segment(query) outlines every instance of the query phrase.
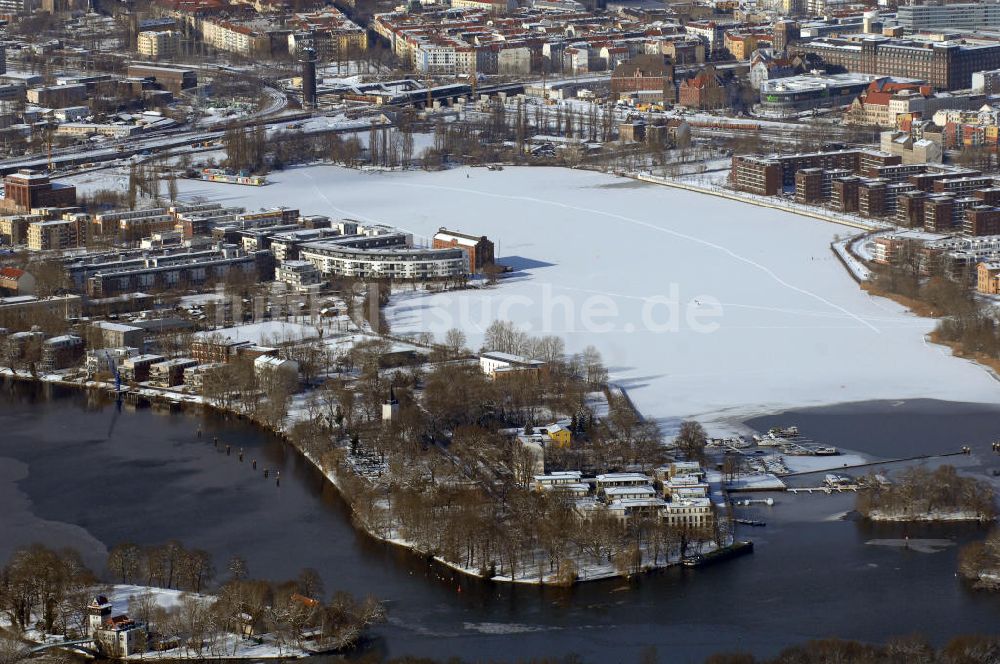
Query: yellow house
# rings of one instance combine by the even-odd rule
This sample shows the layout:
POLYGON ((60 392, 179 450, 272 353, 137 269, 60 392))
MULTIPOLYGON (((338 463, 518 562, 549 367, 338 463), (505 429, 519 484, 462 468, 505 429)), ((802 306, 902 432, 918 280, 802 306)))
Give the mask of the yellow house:
POLYGON ((572 440, 572 435, 569 429, 558 424, 550 424, 538 430, 542 433, 558 447, 563 448, 570 447, 572 440))
POLYGON ((1000 294, 1000 262, 992 261, 994 262, 980 262, 977 267, 977 292, 984 294, 995 295, 1000 294))

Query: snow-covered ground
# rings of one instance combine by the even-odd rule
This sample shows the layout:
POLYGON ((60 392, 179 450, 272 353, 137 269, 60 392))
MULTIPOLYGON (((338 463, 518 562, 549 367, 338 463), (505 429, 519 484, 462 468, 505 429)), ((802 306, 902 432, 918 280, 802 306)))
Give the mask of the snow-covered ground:
POLYGON ((780 409, 863 400, 929 397, 990 403, 1000 399, 1000 384, 984 369, 924 340, 935 322, 913 316, 896 303, 861 292, 829 247, 845 228, 806 217, 706 195, 588 172, 551 168, 507 168, 499 173, 471 167, 440 172, 364 173, 325 165, 272 173, 268 187, 254 188, 181 180, 182 195, 256 208, 279 205, 296 206, 302 211, 390 224, 410 231, 426 242, 440 226, 492 238, 501 261, 516 270, 497 287, 439 294, 396 294, 386 312, 395 334, 430 330, 440 338, 451 326, 464 329, 473 348, 481 343, 486 328, 494 318, 514 320, 533 334, 563 335, 571 353, 593 344, 602 352, 613 379, 624 386, 639 408, 671 429, 680 418, 697 416, 712 423, 780 409))
POLYGON ((236 341, 247 341, 259 345, 264 345, 298 341, 316 338, 320 335, 317 328, 297 323, 281 321, 269 321, 265 322, 254 323, 215 330, 201 334, 208 336, 218 336, 236 341))

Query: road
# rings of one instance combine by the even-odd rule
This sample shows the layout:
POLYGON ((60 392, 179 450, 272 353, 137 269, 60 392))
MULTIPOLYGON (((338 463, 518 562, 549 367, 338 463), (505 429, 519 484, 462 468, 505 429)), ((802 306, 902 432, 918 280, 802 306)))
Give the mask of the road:
MULTIPOLYGON (((194 144, 216 141, 222 138, 225 130, 217 129, 185 129, 159 133, 145 137, 141 136, 109 142, 97 147, 82 146, 76 149, 53 153, 52 163, 56 170, 91 163, 107 162, 131 157, 135 155, 158 153, 184 147, 192 148, 194 144)), ((372 121, 366 117, 353 120, 336 120, 331 123, 310 125, 309 120, 315 118, 311 112, 301 112, 256 120, 244 123, 250 125, 264 125, 270 131, 286 128, 294 124, 303 124, 301 131, 308 134, 347 133, 369 130, 372 121)), ((0 175, 8 174, 22 168, 47 169, 49 159, 44 154, 31 156, 0 161, 0 175)))

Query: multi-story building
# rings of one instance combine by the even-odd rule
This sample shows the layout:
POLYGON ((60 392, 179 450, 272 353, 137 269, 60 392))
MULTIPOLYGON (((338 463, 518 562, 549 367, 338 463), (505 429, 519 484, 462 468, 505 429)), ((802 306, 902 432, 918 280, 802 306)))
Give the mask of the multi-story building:
POLYGON ((92 326, 101 336, 103 346, 116 348, 121 347, 143 348, 145 337, 145 331, 141 328, 111 321, 95 321, 92 326))
POLYGON ((22 211, 27 212, 40 208, 59 208, 72 207, 76 205, 76 191, 75 186, 52 182, 47 174, 23 169, 4 177, 4 183, 5 193, 2 207, 10 211, 22 211))
POLYGON ((986 261, 978 263, 977 268, 977 292, 989 295, 1000 295, 1000 261, 986 261))
POLYGON ((728 105, 728 89, 713 65, 708 65, 691 78, 682 81, 678 88, 678 103, 688 108, 703 110, 711 110, 723 108, 728 105))
POLYGON ((87 97, 87 86, 80 84, 69 84, 67 85, 54 85, 28 89, 26 94, 28 102, 41 106, 51 108, 57 108, 78 105, 86 101, 87 97))
POLYGON ((247 340, 235 340, 210 332, 203 332, 197 334, 191 345, 191 356, 200 363, 227 363, 236 358, 239 350, 253 344, 247 340))
POLYGON ((92 223, 92 231, 98 235, 114 235, 132 229, 136 230, 140 235, 146 235, 152 232, 170 229, 175 225, 175 216, 171 214, 170 209, 161 207, 135 210, 107 212, 94 215, 92 223))
POLYGON ((923 205, 924 227, 928 232, 941 233, 950 233, 954 228, 954 221, 955 197, 950 195, 933 195, 926 198, 923 205))
POLYGON ((33 251, 54 250, 62 250, 79 247, 83 239, 79 222, 72 220, 55 219, 33 222, 28 225, 28 248, 33 251))
POLYGON ((153 386, 167 388, 182 385, 184 377, 184 371, 191 367, 197 366, 198 362, 190 358, 177 358, 154 363, 148 366, 149 374, 148 382, 153 386))
POLYGON ((828 198, 828 195, 824 196, 823 183, 823 176, 824 170, 819 168, 807 168, 796 171, 795 178, 795 199, 797 203, 808 204, 819 204, 828 198))
POLYGON ((284 283, 298 291, 302 291, 319 285, 322 281, 322 276, 313 263, 303 260, 286 260, 275 267, 275 280, 284 283))
POLYGON ((634 95, 639 102, 662 102, 673 103, 676 99, 673 64, 665 61, 663 55, 639 55, 615 67, 611 77, 611 89, 613 97, 620 98, 634 95))
POLYGON ((18 245, 27 243, 27 235, 29 223, 42 220, 41 215, 13 215, 9 216, 0 217, 0 243, 11 245, 18 245))
POLYGON ((292 31, 288 38, 288 48, 293 57, 297 57, 303 48, 310 47, 315 51, 318 60, 322 62, 337 62, 355 58, 366 50, 368 46, 367 32, 348 18, 336 7, 328 6, 317 12, 295 14, 286 24, 292 31))
POLYGON ((137 37, 137 52, 142 56, 156 60, 168 60, 176 57, 178 50, 179 34, 171 30, 166 31, 144 31, 139 33, 137 37))
POLYGON ((1000 69, 996 69, 986 71, 974 72, 972 76, 972 92, 990 95, 1000 94, 1000 69))
POLYGON ((818 56, 829 66, 839 66, 851 72, 910 78, 925 81, 936 88, 948 90, 966 89, 971 86, 973 73, 997 68, 1000 64, 1000 44, 984 40, 934 41, 910 39, 904 40, 873 36, 867 36, 860 38, 821 38, 796 44, 791 48, 795 53, 818 56))
POLYGON ((712 528, 714 517, 710 498, 693 498, 685 500, 673 500, 667 504, 663 519, 671 526, 677 529, 682 529, 708 531, 712 528))
MULTIPOLYGON (((794 186, 796 173, 804 169, 818 168, 825 171, 824 180, 855 174, 867 177, 878 177, 880 168, 901 163, 900 157, 875 150, 863 149, 848 149, 835 151, 788 155, 753 156, 741 155, 733 157, 730 179, 733 187, 738 190, 767 195, 774 195, 780 192, 784 186, 794 186)), ((824 181, 824 192, 828 187, 824 181)))
MULTIPOLYGON (((223 245, 206 251, 170 253, 123 261, 116 264, 113 260, 103 264, 80 264, 76 265, 77 279, 86 275, 86 286, 88 294, 93 297, 105 297, 134 291, 168 290, 173 288, 203 286, 224 280, 231 274, 240 273, 253 278, 260 278, 263 253, 269 260, 270 256, 267 251, 250 254, 232 245, 223 245)), ((70 268, 71 277, 74 271, 70 268)))
POLYGON ((363 280, 384 280, 423 281, 459 278, 468 274, 468 255, 461 249, 425 249, 402 246, 379 248, 359 248, 328 241, 305 244, 300 251, 302 259, 313 263, 323 275, 363 280))
POLYGON ((271 56, 271 40, 269 34, 251 26, 214 18, 201 21, 202 40, 207 44, 219 50, 247 57, 271 56))
POLYGON ((984 189, 993 188, 995 183, 993 177, 981 176, 966 176, 962 177, 947 177, 935 180, 932 186, 933 193, 949 193, 957 196, 968 195, 977 190, 984 189))
POLYGON ((767 196, 777 195, 782 189, 783 184, 782 175, 782 164, 778 159, 761 157, 745 156, 734 156, 732 160, 731 183, 734 189, 767 196))
POLYGON ((35 293, 36 281, 33 275, 19 268, 9 266, 5 267, 0 267, 0 295, 32 295, 35 293))
POLYGON ((868 75, 854 74, 818 74, 812 73, 763 80, 760 86, 760 97, 759 110, 765 114, 779 117, 792 116, 807 110, 836 107, 851 103, 854 98, 870 84, 872 77, 868 75))
POLYGON ((53 371, 67 368, 79 364, 84 355, 85 346, 82 338, 74 335, 63 335, 47 339, 42 343, 40 369, 44 371, 53 371))
POLYGON ((155 364, 166 360, 163 356, 152 354, 144 354, 127 358, 123 360, 119 369, 122 381, 126 382, 135 383, 149 381, 150 367, 155 364))
POLYGON ((889 214, 888 193, 888 182, 880 179, 862 179, 858 185, 858 212, 863 216, 873 218, 883 217, 889 214))
POLYGON ((495 259, 494 252, 494 244, 485 236, 475 236, 445 229, 443 226, 434 236, 432 248, 439 249, 459 248, 469 256, 468 272, 474 274, 482 272, 485 267, 494 264, 495 259))
POLYGON ((63 320, 81 317, 82 313, 82 298, 78 295, 67 295, 44 298, 27 295, 21 295, 12 297, 0 298, 0 326, 8 328, 18 328, 31 325, 40 318, 51 317, 63 320))
POLYGON ((730 23, 724 23, 716 21, 689 21, 685 26, 685 32, 701 39, 707 47, 710 55, 715 55, 725 50, 725 37, 727 29, 735 26, 730 23))
POLYGON ((941 163, 943 155, 941 143, 925 138, 916 138, 909 132, 898 132, 888 131, 881 134, 880 149, 884 152, 900 156, 904 165, 915 166, 921 166, 931 163, 941 163))
POLYGON ((1000 3, 995 0, 984 0, 980 2, 942 2, 932 1, 919 4, 913 3, 900 4, 897 10, 896 19, 899 25, 909 33, 948 31, 973 31, 1000 27, 1000 3))
POLYGON ((987 205, 978 205, 965 210, 965 215, 964 222, 962 226, 962 234, 966 236, 985 236, 1000 235, 1000 208, 994 207, 987 205))
POLYGON ((832 183, 831 204, 835 209, 841 212, 858 212, 858 200, 859 186, 861 179, 854 175, 835 179, 832 183))
POLYGON ((735 59, 742 61, 749 60, 752 53, 760 47, 765 46, 770 47, 772 44, 772 37, 770 33, 745 32, 726 31, 724 38, 724 46, 735 59))

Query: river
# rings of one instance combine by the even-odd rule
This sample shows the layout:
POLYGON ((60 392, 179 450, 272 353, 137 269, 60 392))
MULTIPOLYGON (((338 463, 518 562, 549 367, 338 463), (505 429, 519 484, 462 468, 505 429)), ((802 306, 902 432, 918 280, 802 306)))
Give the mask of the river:
MULTIPOLYGON (((373 648, 383 654, 506 660, 577 653, 584 661, 632 662, 653 645, 664 662, 700 661, 712 652, 744 650, 766 655, 811 638, 834 636, 874 641, 921 631, 938 644, 956 633, 994 632, 1000 618, 1000 597, 970 590, 954 576, 958 546, 984 533, 976 526, 875 526, 831 517, 851 509, 853 496, 777 496, 777 506, 755 510, 768 525, 741 533, 757 543, 755 554, 701 570, 673 569, 630 584, 616 580, 563 589, 515 588, 459 579, 400 549, 372 541, 352 529, 344 504, 313 468, 279 441, 246 424, 216 415, 117 406, 82 392, 52 386, 0 383, 0 548, 0 560, 18 546, 34 541, 79 548, 90 565, 99 570, 107 547, 125 539, 148 545, 172 538, 212 552, 221 571, 233 552, 246 557, 251 574, 276 579, 291 577, 307 565, 321 571, 327 587, 386 599, 391 613, 389 623, 377 628, 373 648), (904 536, 950 540, 954 545, 930 553, 865 543, 904 536), (262 478, 262 467, 281 471, 281 485, 262 478), (214 447, 213 437, 234 446, 231 457, 214 447), (251 471, 250 459, 258 459, 258 472, 251 471)), ((758 427, 794 422, 815 440, 887 457, 974 444, 976 455, 961 462, 984 471, 1000 464, 989 451, 1000 408, 924 401, 867 403, 783 414, 753 422, 758 427)))

